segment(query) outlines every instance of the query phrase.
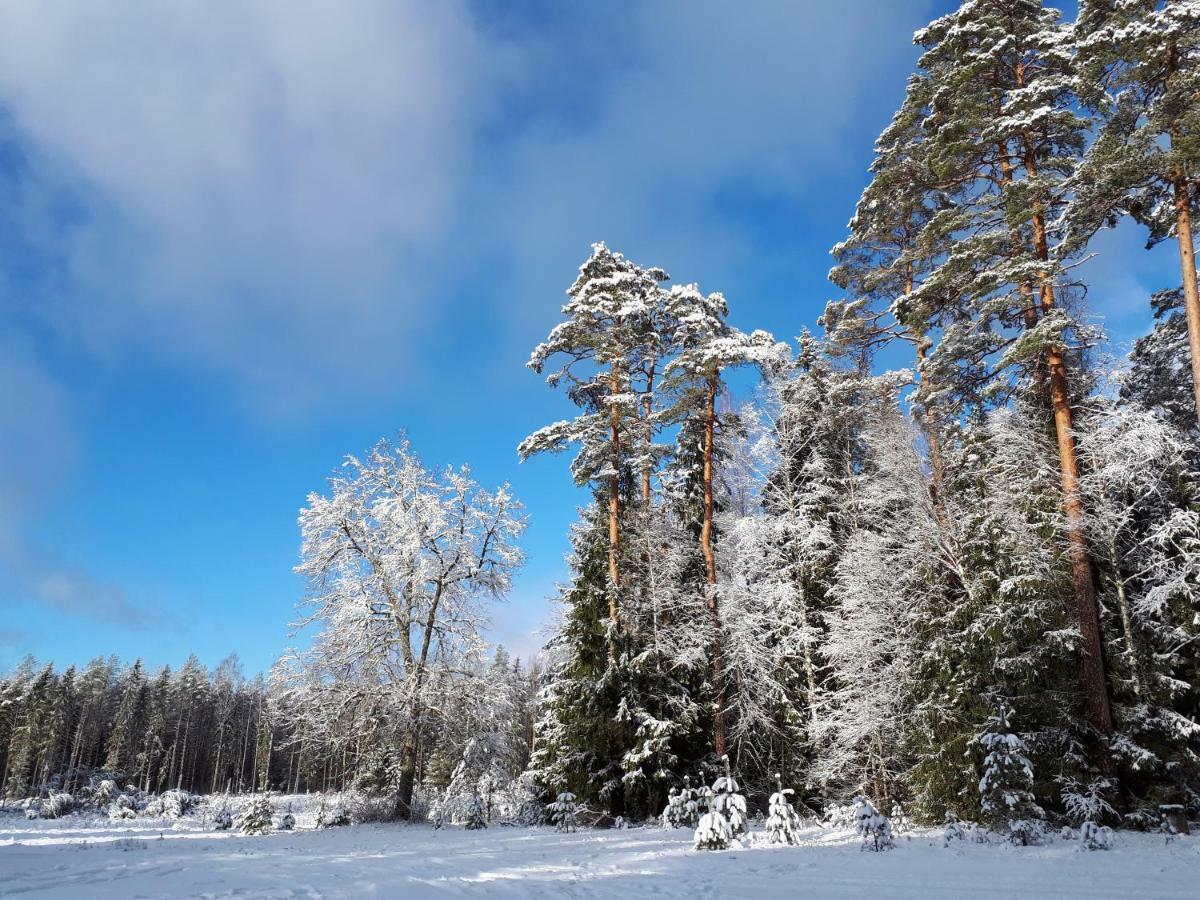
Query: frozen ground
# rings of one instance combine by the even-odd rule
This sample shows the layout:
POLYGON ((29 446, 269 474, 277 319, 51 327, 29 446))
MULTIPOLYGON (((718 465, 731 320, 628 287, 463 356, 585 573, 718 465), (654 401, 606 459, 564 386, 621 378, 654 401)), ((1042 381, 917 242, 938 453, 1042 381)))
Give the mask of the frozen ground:
POLYGON ((878 854, 861 851, 850 833, 806 830, 804 845, 793 848, 756 848, 719 853, 693 853, 689 833, 651 828, 559 834, 549 829, 493 828, 479 832, 413 826, 371 825, 250 837, 212 831, 198 820, 110 822, 75 818, 29 822, 10 816, 0 818, 0 896, 76 898, 339 898, 343 897, 636 898, 890 898, 1197 898, 1200 894, 1200 836, 1181 838, 1169 846, 1157 835, 1121 834, 1113 851, 1081 852, 1078 843, 1058 840, 1043 848, 973 845, 942 848, 940 831, 900 836, 896 850, 878 854))

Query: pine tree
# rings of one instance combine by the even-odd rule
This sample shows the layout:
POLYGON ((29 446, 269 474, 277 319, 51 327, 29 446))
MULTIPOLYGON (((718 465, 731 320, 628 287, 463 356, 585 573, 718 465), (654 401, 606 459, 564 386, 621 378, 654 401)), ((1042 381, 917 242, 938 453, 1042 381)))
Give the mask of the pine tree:
POLYGON ((523 460, 536 453, 562 450, 570 443, 580 447, 571 470, 577 484, 591 483, 607 502, 610 656, 616 656, 622 586, 620 566, 622 505, 621 500, 621 475, 631 464, 640 471, 648 466, 645 430, 636 427, 641 411, 635 381, 640 373, 645 395, 652 395, 654 370, 660 343, 663 292, 659 285, 669 277, 661 268, 642 268, 598 242, 568 292, 569 299, 562 311, 566 317, 532 353, 527 366, 540 374, 550 359, 561 356, 566 362, 547 378, 552 387, 566 381, 570 399, 584 411, 573 421, 561 421, 541 429, 521 442, 518 453, 523 460))
POLYGON ((1200 163, 1200 111, 1194 99, 1200 87, 1200 6, 1189 0, 1082 0, 1074 30, 1080 98, 1099 118, 1099 132, 1073 182, 1076 194, 1066 216, 1071 244, 1082 245, 1096 230, 1127 214, 1148 228, 1152 245, 1173 235, 1178 246, 1193 396, 1192 417, 1200 420, 1200 310, 1194 242, 1196 199, 1194 183, 1200 163))
POLYGON ((726 754, 726 723, 721 620, 719 607, 717 567, 714 534, 714 493, 717 431, 719 424, 716 399, 722 390, 722 373, 729 367, 751 363, 774 369, 784 364, 789 355, 786 345, 778 344, 767 332, 759 331, 746 335, 727 324, 728 306, 722 294, 703 295, 693 284, 673 288, 667 302, 670 319, 677 323, 676 341, 681 351, 666 367, 664 388, 674 395, 674 401, 666 414, 668 421, 688 422, 682 433, 686 435, 702 431, 702 511, 699 541, 705 568, 705 600, 708 611, 711 636, 711 688, 714 700, 714 750, 719 757, 726 754))
POLYGON ((1091 557, 1086 538, 1073 426, 1075 348, 1094 337, 1064 310, 1060 298, 1067 247, 1056 243, 1051 225, 1067 201, 1070 175, 1083 146, 1085 121, 1074 111, 1070 33, 1059 21, 1059 13, 1031 0, 973 0, 917 33, 916 40, 924 48, 917 79, 927 84, 921 95, 929 98, 922 152, 953 205, 925 228, 931 239, 950 243, 948 255, 915 288, 903 316, 912 332, 927 334, 940 327, 940 339, 923 364, 929 381, 943 396, 994 404, 1025 390, 1047 405, 1057 447, 1065 537, 1081 641, 1078 678, 1089 723, 1100 734, 1111 732, 1112 722, 1091 557))
POLYGON ((577 811, 576 796, 567 790, 559 793, 555 801, 550 807, 551 819, 557 830, 568 833, 577 830, 576 815, 577 811))
POLYGON ((770 844, 794 845, 799 842, 798 832, 800 825, 800 821, 789 799, 795 792, 791 789, 784 789, 782 785, 782 776, 776 773, 776 791, 770 796, 768 806, 768 815, 765 823, 768 841, 770 844))
POLYGON ((254 795, 234 821, 238 828, 245 834, 266 834, 272 830, 275 811, 274 805, 266 793, 254 795))

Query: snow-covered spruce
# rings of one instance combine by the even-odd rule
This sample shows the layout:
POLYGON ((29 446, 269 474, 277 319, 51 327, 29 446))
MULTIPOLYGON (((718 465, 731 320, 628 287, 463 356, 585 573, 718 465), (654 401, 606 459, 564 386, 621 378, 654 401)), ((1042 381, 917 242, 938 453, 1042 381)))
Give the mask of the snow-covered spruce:
POLYGON ((475 793, 466 798, 463 804, 463 826, 469 830, 477 830, 487 828, 486 809, 483 800, 475 793))
POLYGON ((234 817, 228 803, 222 803, 220 807, 213 813, 212 822, 213 828, 218 831, 227 831, 231 829, 234 823, 234 817))
POLYGON ((780 845, 796 845, 799 840, 798 832, 800 824, 800 820, 789 799, 795 792, 791 789, 782 788, 782 776, 778 772, 775 777, 777 790, 769 797, 768 814, 765 824, 768 843, 780 845))
POLYGON ((981 807, 985 823, 1014 843, 1024 845, 1041 843, 1044 835, 1044 811, 1033 799, 1033 771, 1026 742, 1012 730, 1010 721, 1013 711, 1005 702, 999 701, 996 710, 988 724, 988 730, 979 739, 985 754, 983 761, 984 772, 979 784, 981 807))
POLYGON ((948 847, 957 842, 963 842, 966 838, 966 832, 963 824, 952 811, 947 811, 945 815, 943 831, 943 846, 948 847))
POLYGON ((699 850, 724 850, 729 848, 734 838, 730 825, 726 817, 714 808, 714 797, 710 792, 706 792, 705 801, 707 805, 707 810, 700 818, 694 836, 694 849, 699 850))
POLYGON ((315 820, 315 824, 318 829, 349 826, 351 822, 351 818, 347 809, 340 797, 334 800, 328 800, 323 795, 319 802, 315 820))
POLYGON ((669 792, 666 806, 660 816, 660 822, 664 828, 679 828, 686 827, 687 821, 687 815, 682 793, 678 788, 672 787, 669 792))
POLYGON ((1087 850, 1108 850, 1112 848, 1114 837, 1111 827, 1096 824, 1091 821, 1086 821, 1081 825, 1079 835, 1082 847, 1087 850))
POLYGON ((717 779, 712 788, 712 809, 723 817, 727 823, 732 837, 736 838, 745 834, 747 829, 747 806, 745 797, 740 793, 740 787, 731 773, 729 760, 727 754, 723 759, 725 774, 717 779))
POLYGON ((554 803, 550 805, 550 818, 557 830, 568 833, 577 830, 577 823, 576 818, 577 812, 576 795, 570 792, 566 791, 559 793, 554 803))
POLYGON ((275 812, 274 805, 266 793, 253 796, 243 809, 235 818, 235 824, 244 834, 266 834, 272 830, 275 812))

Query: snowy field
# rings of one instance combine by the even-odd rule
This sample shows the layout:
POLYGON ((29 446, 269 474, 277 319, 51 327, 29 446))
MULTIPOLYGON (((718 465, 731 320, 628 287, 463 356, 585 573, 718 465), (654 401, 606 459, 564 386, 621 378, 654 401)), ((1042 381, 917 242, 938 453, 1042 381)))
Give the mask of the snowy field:
POLYGON ((899 837, 896 849, 882 853, 861 852, 856 838, 848 831, 806 830, 803 845, 792 848, 755 847, 719 853, 693 852, 689 832, 645 828, 560 834, 551 829, 494 828, 476 832, 424 826, 370 825, 254 836, 214 832, 199 820, 111 822, 76 818, 28 822, 9 815, 0 820, 0 896, 80 898, 339 898, 343 897, 636 898, 813 898, 836 897, 905 898, 1195 898, 1200 896, 1200 837, 1182 838, 1167 846, 1158 835, 1119 834, 1113 851, 1085 852, 1076 843, 1058 840, 1042 848, 964 844, 944 849, 940 831, 919 831, 899 837))

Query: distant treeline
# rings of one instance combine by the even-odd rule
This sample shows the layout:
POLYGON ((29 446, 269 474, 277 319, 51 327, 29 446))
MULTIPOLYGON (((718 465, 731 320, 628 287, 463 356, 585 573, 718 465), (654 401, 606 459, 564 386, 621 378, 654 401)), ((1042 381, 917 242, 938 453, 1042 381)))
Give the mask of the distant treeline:
MULTIPOLYGON (((29 658, 0 680, 0 796, 13 800, 54 790, 75 791, 96 773, 118 774, 122 782, 151 793, 177 788, 198 793, 271 789, 297 791, 345 790, 377 774, 389 751, 380 747, 369 727, 350 728, 325 740, 306 733, 302 718, 290 714, 288 699, 273 695, 265 677, 245 678, 236 657, 230 657, 210 671, 192 655, 177 671, 167 667, 149 673, 140 660, 125 666, 116 658, 97 658, 80 671, 73 666, 60 671, 29 658)), ((501 670, 514 685, 527 680, 500 650, 491 672, 501 670)), ((513 723, 515 732, 525 730, 521 723, 513 723)), ((514 732, 515 746, 525 743, 514 732)))

